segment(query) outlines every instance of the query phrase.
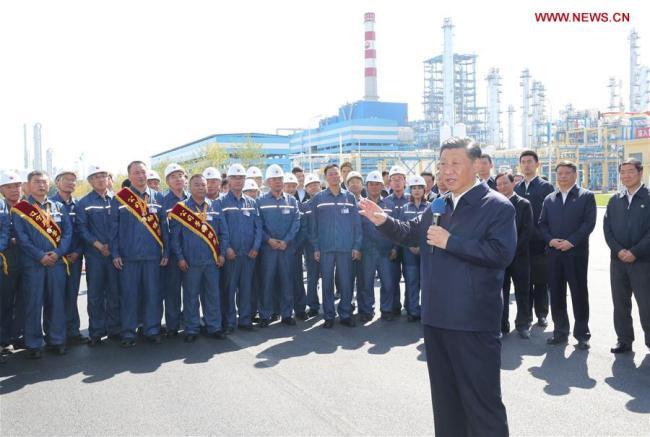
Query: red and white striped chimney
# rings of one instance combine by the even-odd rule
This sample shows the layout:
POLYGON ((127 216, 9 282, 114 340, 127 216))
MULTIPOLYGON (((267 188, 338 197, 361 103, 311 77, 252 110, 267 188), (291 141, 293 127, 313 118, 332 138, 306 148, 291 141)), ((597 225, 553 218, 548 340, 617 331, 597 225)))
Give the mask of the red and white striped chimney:
POLYGON ((374 25, 375 27, 375 16, 374 12, 369 12, 364 14, 365 38, 365 71, 364 75, 365 81, 365 93, 364 100, 373 101, 378 101, 377 88, 377 72, 376 59, 375 36, 374 25))

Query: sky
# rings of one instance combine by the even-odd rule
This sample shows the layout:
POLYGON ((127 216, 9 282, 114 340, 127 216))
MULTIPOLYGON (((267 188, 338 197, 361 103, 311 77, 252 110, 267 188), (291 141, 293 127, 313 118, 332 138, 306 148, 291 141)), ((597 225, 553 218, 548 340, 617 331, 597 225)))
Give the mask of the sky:
MULTIPOLYGON (((569 102, 576 108, 606 108, 609 98, 607 83, 610 75, 623 79, 623 95, 627 95, 629 55, 627 38, 632 27, 640 31, 640 62, 650 66, 650 1, 523 0, 507 1, 326 0, 280 1, 266 0, 210 1, 188 0, 38 1, 0 2, 0 167, 22 167, 23 123, 27 123, 30 148, 33 123, 42 123, 43 150, 53 147, 56 167, 71 166, 84 152, 87 163, 98 163, 120 172, 127 163, 215 133, 256 132, 275 133, 277 128, 304 128, 316 125, 320 117, 336 113, 339 106, 363 97, 363 12, 375 11, 379 100, 409 103, 409 120, 422 119, 423 61, 442 52, 442 21, 450 16, 454 24, 454 50, 459 53, 477 53, 479 104, 485 105, 486 75, 491 67, 499 68, 503 78, 502 111, 511 103, 518 112, 522 102, 519 83, 520 71, 527 67, 534 79, 542 81, 547 91, 547 105, 555 114, 569 102), (630 12, 631 23, 536 23, 533 12, 630 12)), ((501 118, 503 131, 507 132, 505 112, 501 118)))

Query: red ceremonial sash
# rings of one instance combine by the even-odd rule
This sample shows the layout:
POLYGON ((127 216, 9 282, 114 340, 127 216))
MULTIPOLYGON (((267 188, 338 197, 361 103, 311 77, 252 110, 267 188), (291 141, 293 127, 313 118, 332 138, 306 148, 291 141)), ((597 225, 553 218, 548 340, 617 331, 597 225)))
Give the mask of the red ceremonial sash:
POLYGON ((187 207, 184 202, 177 203, 169 214, 169 217, 176 220, 204 241, 209 247, 216 263, 218 262, 219 248, 219 242, 216 233, 210 224, 208 224, 206 220, 187 207))
POLYGON ((151 234, 162 249, 163 245, 161 227, 157 214, 149 212, 146 202, 143 200, 131 190, 129 188, 125 187, 115 194, 115 196, 120 203, 140 221, 151 234))
MULTIPOLYGON (((62 237, 60 228, 52 218, 47 214, 43 212, 41 208, 31 204, 25 200, 21 200, 12 207, 11 211, 15 213, 24 220, 31 225, 38 231, 56 248, 58 248, 62 237)), ((65 256, 60 257, 65 264, 68 275, 70 274, 68 261, 65 256)))

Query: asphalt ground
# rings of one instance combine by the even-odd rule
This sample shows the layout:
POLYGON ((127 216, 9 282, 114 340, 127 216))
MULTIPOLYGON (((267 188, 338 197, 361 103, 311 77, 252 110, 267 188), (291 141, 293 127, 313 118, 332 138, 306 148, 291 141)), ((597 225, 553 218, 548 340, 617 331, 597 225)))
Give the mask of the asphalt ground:
MULTIPOLYGON (((433 435, 433 421, 421 326, 402 317, 393 323, 375 319, 366 325, 349 328, 336 324, 333 330, 321 329, 321 317, 289 327, 276 323, 253 332, 238 331, 224 340, 201 338, 189 345, 180 338, 154 345, 142 342, 127 351, 110 341, 98 347, 72 346, 62 358, 46 353, 41 361, 26 360, 23 352, 14 353, 0 369, 0 435, 433 435)), ((544 330, 534 326, 530 340, 522 340, 512 333, 503 339, 502 362, 502 389, 512 435, 650 435, 650 351, 644 345, 636 305, 633 310, 637 339, 634 353, 614 357, 608 350, 615 342, 608 271, 609 254, 602 235, 602 209, 599 209, 599 222, 591 238, 590 285, 592 348, 588 351, 576 350, 573 339, 567 347, 545 345, 553 324, 544 330)), ((83 327, 87 327, 85 290, 79 298, 83 327)), ((516 310, 513 296, 511 300, 511 324, 516 310)))

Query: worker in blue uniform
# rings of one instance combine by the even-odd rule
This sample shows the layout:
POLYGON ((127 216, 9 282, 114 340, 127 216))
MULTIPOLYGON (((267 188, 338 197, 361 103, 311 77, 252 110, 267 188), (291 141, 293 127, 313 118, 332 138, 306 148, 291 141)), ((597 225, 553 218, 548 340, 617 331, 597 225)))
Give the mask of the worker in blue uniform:
POLYGON ((41 358, 41 350, 44 344, 42 317, 44 306, 49 324, 44 342, 57 353, 61 355, 66 353, 66 312, 65 303, 66 265, 63 257, 69 252, 72 236, 72 227, 69 217, 61 203, 48 199, 49 177, 42 171, 32 171, 27 178, 30 195, 27 200, 18 203, 12 208, 12 212, 17 242, 23 252, 24 280, 24 320, 25 344, 29 352, 27 357, 35 359, 41 358), (30 216, 29 209, 38 211, 40 221, 30 216), (28 204, 26 209, 23 204, 28 204))
POLYGON ((114 195, 108 188, 108 171, 100 166, 91 164, 87 173, 87 179, 93 190, 85 196, 79 200, 77 207, 77 221, 80 237, 84 244, 84 253, 86 261, 87 309, 89 321, 89 346, 95 346, 101 344, 102 338, 106 336, 114 340, 120 339, 120 293, 118 272, 112 262, 110 246, 111 216, 118 213, 112 209, 112 202, 114 195))
POLYGON ((3 251, 3 274, 6 272, 0 285, 0 354, 4 355, 13 353, 9 346, 13 344, 13 350, 24 348, 23 333, 24 293, 20 292, 22 289, 23 269, 21 261, 21 249, 16 243, 15 232, 13 224, 13 216, 10 211, 13 206, 20 201, 21 197, 23 179, 20 173, 16 171, 5 171, 0 174, 0 192, 4 200, 1 210, 9 219, 9 244, 3 251))
POLYGON ((268 326, 273 310, 273 295, 277 278, 280 284, 280 314, 282 318, 282 323, 288 325, 296 325, 293 315, 294 287, 293 273, 294 255, 296 249, 295 242, 300 226, 300 214, 295 197, 284 192, 284 173, 280 165, 274 164, 267 168, 265 178, 269 191, 258 199, 258 207, 262 220, 262 237, 263 243, 261 248, 262 282, 263 289, 260 310, 260 327, 268 326))
POLYGON ((142 318, 144 336, 149 341, 156 344, 161 342, 160 329, 162 314, 162 305, 160 281, 160 269, 168 264, 168 230, 165 211, 162 206, 163 196, 147 187, 147 165, 140 161, 132 161, 127 168, 131 187, 123 189, 117 192, 111 203, 111 236, 109 244, 114 265, 119 271, 121 296, 120 307, 122 347, 128 348, 135 346, 136 330, 138 326, 138 312, 141 295, 143 306, 142 318))
POLYGON ((329 187, 317 194, 313 199, 311 207, 313 214, 311 221, 310 239, 314 248, 314 258, 320 265, 322 277, 322 286, 324 317, 325 321, 323 327, 332 329, 336 312, 334 302, 334 282, 335 268, 340 272, 341 298, 337 309, 341 324, 352 327, 356 325, 352 316, 352 288, 353 282, 352 261, 361 259, 361 247, 362 241, 361 222, 356 200, 350 192, 341 189, 341 173, 337 164, 328 164, 323 171, 329 187))
POLYGON ((66 307, 67 327, 66 331, 69 340, 79 343, 86 343, 89 339, 80 333, 80 319, 77 302, 79 293, 82 269, 83 253, 83 243, 80 237, 78 224, 76 218, 76 213, 78 200, 72 196, 77 184, 77 174, 72 170, 68 170, 64 169, 57 172, 55 177, 55 181, 57 192, 52 198, 52 200, 62 203, 72 223, 72 239, 69 253, 66 256, 69 266, 70 274, 67 278, 66 285, 66 307))
MULTIPOLYGON (((6 258, 3 252, 9 247, 10 235, 10 223, 9 216, 7 212, 5 202, 0 199, 0 271, 0 291, 4 291, 3 286, 5 280, 6 272, 8 272, 8 268, 6 264, 6 258)), ((5 354, 0 354, 0 363, 5 363, 5 354)))
MULTIPOLYGON (((417 244, 416 246, 407 246, 403 248, 405 271, 404 269, 405 283, 405 288, 407 319, 410 322, 414 322, 419 321, 421 316, 420 293, 420 248, 417 244)), ((410 192, 410 198, 408 203, 404 205, 402 212, 402 219, 406 221, 413 220, 424 212, 430 204, 424 198, 424 194, 426 183, 423 177, 415 175, 408 178, 408 184, 410 192)))
MULTIPOLYGON (((389 287, 383 285, 392 283, 393 266, 390 257, 390 252, 394 247, 394 243, 380 233, 372 222, 363 216, 361 220, 363 233, 361 267, 363 275, 363 288, 357 291, 357 302, 360 322, 365 323, 373 320, 375 309, 375 297, 374 288, 376 275, 378 274, 382 286, 380 290, 380 310, 382 317, 387 317, 392 320, 393 300, 394 296, 389 287)), ((381 171, 371 171, 366 178, 366 189, 369 199, 379 206, 386 214, 391 214, 392 210, 387 208, 381 195, 384 186, 381 171)))
MULTIPOLYGON (((402 167, 398 165, 394 165, 389 172, 389 178, 391 190, 391 194, 384 198, 385 207, 393 211, 389 214, 392 218, 399 220, 403 219, 402 214, 404 206, 409 202, 409 194, 405 192, 406 184, 406 170, 402 167)), ((406 269, 403 246, 395 245, 390 255, 393 271, 391 275, 392 281, 390 284, 382 284, 383 287, 388 287, 393 294, 393 303, 392 316, 400 316, 402 307, 400 284, 400 280, 406 269)), ((387 314, 382 314, 384 320, 392 320, 391 316, 387 314)), ((408 296, 405 294, 404 303, 405 308, 408 304, 408 296)))
MULTIPOLYGON (((296 318, 304 321, 308 319, 306 311, 307 299, 305 287, 303 253, 305 248, 305 244, 308 239, 308 233, 307 220, 304 213, 306 209, 306 202, 301 202, 298 198, 298 189, 299 183, 298 179, 294 173, 286 173, 284 180, 284 190, 286 194, 292 196, 296 199, 300 217, 300 223, 299 230, 296 236, 294 244, 295 248, 292 267, 293 289, 293 305, 296 318)), ((305 191, 303 199, 308 196, 305 191)))
POLYGON ((207 198, 207 180, 199 173, 190 178, 191 197, 181 202, 181 206, 192 212, 191 218, 195 224, 197 217, 205 225, 198 229, 173 210, 170 214, 171 247, 180 269, 183 273, 183 317, 185 341, 190 343, 195 341, 200 330, 201 322, 199 307, 201 307, 207 335, 219 339, 224 338, 221 316, 221 290, 219 284, 220 270, 226 260, 219 252, 219 245, 228 244, 227 222, 218 208, 218 203, 207 198), (213 235, 217 235, 216 246, 212 242, 213 235))
POLYGON ((223 322, 226 334, 233 332, 236 326, 244 330, 252 330, 251 293, 252 277, 262 238, 262 225, 256 201, 242 193, 247 172, 241 164, 233 164, 228 169, 227 176, 230 191, 224 196, 218 199, 220 210, 226 219, 228 232, 228 239, 222 248, 226 258, 225 268, 226 280, 226 289, 224 303, 222 308, 223 322), (239 301, 239 308, 235 303, 239 301))
MULTIPOLYGON (((178 261, 175 257, 175 254, 170 251, 170 258, 167 266, 162 268, 162 280, 166 335, 170 338, 176 337, 180 328, 181 319, 182 289, 182 273, 178 266, 178 261)), ((187 199, 189 195, 185 190, 187 179, 185 170, 178 163, 171 163, 164 169, 165 179, 169 189, 163 196, 163 208, 166 214, 169 214, 174 206, 179 202, 187 199)))
POLYGON ((304 186, 309 198, 302 203, 303 212, 302 221, 304 222, 305 232, 304 254, 307 273, 307 289, 306 302, 309 308, 306 316, 310 318, 318 316, 320 308, 320 302, 318 294, 318 285, 320 277, 320 264, 314 259, 314 250, 310 238, 311 221, 313 216, 313 212, 311 208, 312 203, 311 201, 316 194, 321 191, 321 186, 319 178, 314 174, 309 173, 305 177, 304 186))

